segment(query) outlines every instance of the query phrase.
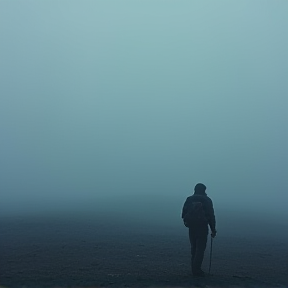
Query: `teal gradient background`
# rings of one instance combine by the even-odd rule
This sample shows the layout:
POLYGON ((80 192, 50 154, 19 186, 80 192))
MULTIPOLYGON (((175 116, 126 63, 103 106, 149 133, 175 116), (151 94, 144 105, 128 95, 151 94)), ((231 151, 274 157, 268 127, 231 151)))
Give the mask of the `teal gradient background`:
POLYGON ((140 214, 147 219, 162 209, 163 215, 178 220, 185 197, 191 194, 196 183, 204 182, 218 212, 256 213, 260 217, 272 217, 280 220, 287 216, 288 166, 287 142, 288 48, 288 1, 247 1, 126 1, 31 1, 0 1, 0 161, 1 215, 47 214, 89 211, 108 211, 132 218, 140 214))

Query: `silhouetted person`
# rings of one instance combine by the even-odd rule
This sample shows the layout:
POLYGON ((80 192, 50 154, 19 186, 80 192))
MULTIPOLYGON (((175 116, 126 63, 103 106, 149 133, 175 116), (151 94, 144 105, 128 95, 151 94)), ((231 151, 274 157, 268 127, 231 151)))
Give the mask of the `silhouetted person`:
POLYGON ((212 200, 207 196, 206 192, 206 187, 203 183, 198 183, 194 189, 194 194, 186 199, 182 211, 182 218, 184 222, 185 226, 189 228, 189 238, 191 246, 191 264, 192 274, 195 276, 205 276, 205 274, 202 270, 201 267, 203 260, 207 242, 208 232, 209 228, 208 227, 209 224, 211 231, 211 236, 214 238, 216 235, 216 224, 213 205, 212 200))

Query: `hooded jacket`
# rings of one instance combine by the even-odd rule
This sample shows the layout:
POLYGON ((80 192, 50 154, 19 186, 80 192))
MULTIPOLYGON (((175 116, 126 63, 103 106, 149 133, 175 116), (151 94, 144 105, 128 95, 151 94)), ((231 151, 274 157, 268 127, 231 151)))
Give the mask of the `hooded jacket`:
POLYGON ((189 207, 191 207, 191 203, 194 202, 201 202, 203 206, 206 216, 208 220, 208 223, 212 232, 216 232, 216 223, 214 211, 213 204, 212 200, 210 199, 204 191, 198 191, 193 194, 193 195, 188 197, 185 202, 182 211, 182 220, 189 211, 189 207))

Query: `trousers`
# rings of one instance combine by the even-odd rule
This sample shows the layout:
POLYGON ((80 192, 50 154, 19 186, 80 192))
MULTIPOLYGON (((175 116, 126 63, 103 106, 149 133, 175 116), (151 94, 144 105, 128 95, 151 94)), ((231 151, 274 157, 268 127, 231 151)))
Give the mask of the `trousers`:
POLYGON ((191 266, 192 272, 193 274, 201 272, 202 270, 201 268, 207 243, 208 233, 208 226, 202 226, 204 227, 199 227, 189 228, 189 238, 191 246, 191 266))

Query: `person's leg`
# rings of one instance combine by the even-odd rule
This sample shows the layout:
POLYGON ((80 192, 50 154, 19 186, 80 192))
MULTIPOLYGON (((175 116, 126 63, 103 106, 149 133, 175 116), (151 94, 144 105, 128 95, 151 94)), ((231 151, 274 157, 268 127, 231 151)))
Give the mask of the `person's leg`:
POLYGON ((196 248, 195 255, 193 260, 193 264, 194 270, 193 268, 193 273, 197 274, 198 273, 202 273, 202 269, 201 268, 207 243, 207 241, 208 231, 199 231, 201 232, 197 235, 196 242, 196 248))
POLYGON ((189 232, 189 237, 191 248, 191 265, 192 273, 194 273, 194 262, 196 251, 196 247, 197 235, 190 227, 189 232))

